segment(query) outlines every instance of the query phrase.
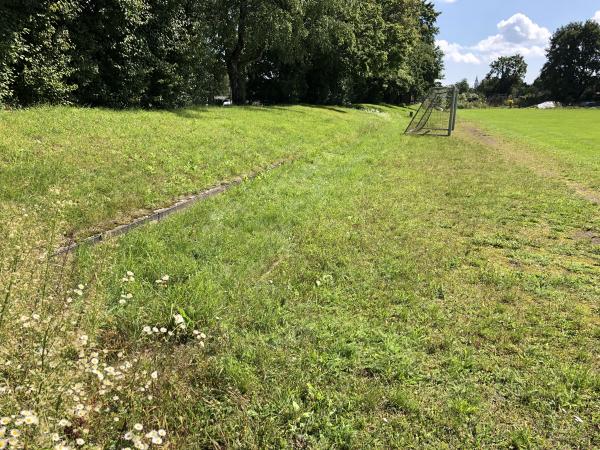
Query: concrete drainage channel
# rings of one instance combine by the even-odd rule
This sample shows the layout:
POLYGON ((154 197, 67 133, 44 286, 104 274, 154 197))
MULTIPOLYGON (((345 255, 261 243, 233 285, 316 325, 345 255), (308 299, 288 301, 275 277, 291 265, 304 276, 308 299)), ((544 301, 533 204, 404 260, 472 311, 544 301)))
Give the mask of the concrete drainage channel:
POLYGON ((246 180, 250 180, 275 169, 283 165, 292 161, 291 159, 284 159, 271 164, 264 169, 260 171, 253 172, 245 176, 239 176, 196 194, 184 198, 178 201, 169 207, 158 209, 148 215, 136 219, 129 223, 121 225, 107 231, 93 235, 80 241, 59 248, 52 256, 55 257, 71 253, 83 245, 94 245, 109 239, 117 237, 126 234, 135 229, 149 223, 160 221, 173 214, 186 209, 197 203, 218 195, 223 193, 232 188, 241 184, 246 180))

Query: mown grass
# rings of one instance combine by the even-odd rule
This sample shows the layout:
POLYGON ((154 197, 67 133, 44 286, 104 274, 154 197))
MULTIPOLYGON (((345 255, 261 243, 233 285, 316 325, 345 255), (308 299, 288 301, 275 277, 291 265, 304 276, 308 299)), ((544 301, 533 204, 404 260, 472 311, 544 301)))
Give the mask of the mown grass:
POLYGON ((572 108, 547 110, 527 109, 494 109, 466 110, 459 113, 463 118, 474 122, 498 135, 506 137, 527 148, 533 149, 541 155, 560 165, 565 176, 596 189, 600 189, 600 159, 598 155, 600 139, 600 109, 584 109, 572 108))
MULTIPOLYGON (((86 293, 74 302, 82 316, 74 330, 84 330, 110 357, 119 350, 138 358, 145 370, 159 372, 150 399, 128 391, 127 402, 89 400, 109 407, 107 414, 90 412, 81 428, 96 423, 90 435, 105 447, 124 445, 120 436, 136 422, 167 430, 169 448, 314 448, 597 447, 599 443, 600 406, 599 347, 600 252, 597 244, 600 222, 597 205, 579 197, 563 185, 500 157, 494 149, 459 139, 417 138, 401 135, 407 119, 402 110, 386 109, 385 115, 360 113, 358 127, 347 139, 321 145, 297 155, 296 161, 248 182, 161 223, 144 227, 118 240, 79 250, 70 280, 84 281, 86 293), (187 330, 197 329, 208 335, 201 346, 188 332, 172 336, 144 331, 147 326, 172 330, 177 313, 185 319, 187 330), (136 274, 133 281, 122 281, 128 270, 136 274)), ((19 405, 27 406, 27 397, 18 393, 19 405)), ((4 368, 1 377, 17 373, 4 368)))
POLYGON ((136 110, 126 111, 60 107, 44 107, 12 111, 0 111, 0 203, 4 208, 33 210, 40 205, 45 205, 41 214, 46 221, 52 212, 61 223, 60 231, 70 237, 109 227, 145 210, 167 204, 179 196, 195 192, 231 177, 245 174, 280 159, 293 157, 321 148, 342 146, 361 135, 373 123, 373 116, 358 110, 321 107, 292 106, 288 107, 216 108, 210 107, 161 112, 136 110))

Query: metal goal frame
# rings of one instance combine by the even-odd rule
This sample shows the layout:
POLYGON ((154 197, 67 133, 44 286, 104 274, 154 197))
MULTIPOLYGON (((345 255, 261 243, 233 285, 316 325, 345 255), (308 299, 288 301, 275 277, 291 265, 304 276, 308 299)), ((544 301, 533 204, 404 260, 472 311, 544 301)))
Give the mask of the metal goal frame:
POLYGON ((458 90, 456 86, 448 86, 446 87, 435 87, 430 90, 414 116, 405 131, 405 134, 422 135, 451 136, 455 128, 457 111, 458 95, 458 90))

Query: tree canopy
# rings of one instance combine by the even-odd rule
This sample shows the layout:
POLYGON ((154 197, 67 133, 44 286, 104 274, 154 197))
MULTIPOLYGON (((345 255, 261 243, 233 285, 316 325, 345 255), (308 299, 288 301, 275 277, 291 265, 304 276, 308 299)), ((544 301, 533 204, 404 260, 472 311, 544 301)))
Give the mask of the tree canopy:
POLYGON ((496 95, 512 95, 519 87, 523 86, 528 67, 523 56, 518 54, 512 56, 500 57, 491 63, 489 72, 479 85, 478 89, 489 96, 496 95))
POLYGON ((209 101, 215 94, 222 93, 227 82, 234 102, 242 104, 247 101, 332 103, 362 101, 407 102, 423 94, 442 73, 442 54, 435 44, 437 13, 431 1, 421 0, 203 0, 0 0, 0 103, 27 105, 42 102, 71 102, 88 105, 159 107, 174 107, 209 101))
POLYGON ((542 70, 538 84, 548 91, 554 99, 568 103, 572 103, 595 95, 600 89, 600 24, 593 21, 588 21, 584 23, 572 23, 557 30, 551 40, 547 55, 548 60, 542 70))

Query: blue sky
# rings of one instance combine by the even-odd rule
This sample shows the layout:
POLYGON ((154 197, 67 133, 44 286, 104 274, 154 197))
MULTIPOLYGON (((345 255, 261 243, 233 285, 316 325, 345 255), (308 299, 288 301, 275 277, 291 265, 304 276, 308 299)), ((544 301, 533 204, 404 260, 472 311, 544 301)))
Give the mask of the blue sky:
POLYGON ((481 80, 489 70, 489 63, 498 56, 511 55, 519 52, 525 57, 529 66, 527 81, 531 82, 537 77, 545 61, 545 52, 550 36, 559 27, 573 21, 583 21, 594 18, 600 23, 600 0, 433 0, 437 8, 442 13, 438 21, 440 32, 438 36, 438 44, 445 54, 445 81, 451 84, 466 77, 472 85, 476 75, 481 80))

